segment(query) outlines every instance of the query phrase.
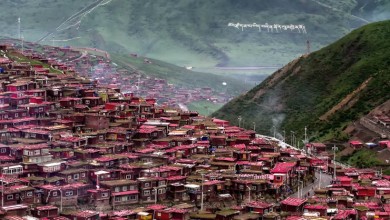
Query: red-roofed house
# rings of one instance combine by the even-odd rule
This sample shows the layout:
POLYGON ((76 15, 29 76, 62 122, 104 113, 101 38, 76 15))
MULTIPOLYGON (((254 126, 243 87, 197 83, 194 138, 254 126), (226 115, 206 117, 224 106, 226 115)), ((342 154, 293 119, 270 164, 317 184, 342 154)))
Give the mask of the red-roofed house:
POLYGON ((309 153, 314 154, 316 155, 326 151, 326 145, 322 143, 308 143, 306 146, 308 150, 309 153))
POLYGON ((327 208, 329 208, 325 205, 316 205, 318 204, 313 205, 309 204, 311 205, 305 205, 303 209, 304 209, 304 212, 316 212, 320 213, 320 216, 327 216, 327 208))
POLYGON ((362 148, 363 147, 363 143, 357 140, 354 140, 349 142, 350 147, 354 148, 355 149, 362 148))
POLYGON ((296 162, 277 162, 274 167, 271 171, 272 174, 274 174, 274 183, 281 183, 285 182, 288 184, 290 184, 290 177, 295 170, 296 162))
POLYGON ((287 198, 281 202, 281 210, 287 212, 303 212, 303 208, 307 200, 308 199, 304 199, 296 198, 289 197, 287 198))

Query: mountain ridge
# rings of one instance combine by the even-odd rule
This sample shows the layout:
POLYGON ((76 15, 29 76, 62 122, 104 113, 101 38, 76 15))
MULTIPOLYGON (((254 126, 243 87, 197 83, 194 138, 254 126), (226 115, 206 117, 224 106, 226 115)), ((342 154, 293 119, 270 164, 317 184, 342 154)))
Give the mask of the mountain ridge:
POLYGON ((221 0, 212 1, 200 0, 191 0, 183 1, 171 0, 162 2, 150 1, 108 0, 101 1, 100 7, 95 7, 93 0, 79 2, 73 1, 52 1, 36 0, 32 1, 20 0, 5 0, 0 2, 0 8, 8 8, 0 16, 0 25, 9 35, 18 36, 17 29, 17 18, 21 17, 21 28, 26 40, 34 41, 38 40, 54 29, 60 28, 42 43, 60 45, 88 46, 108 50, 114 53, 137 53, 144 56, 161 60, 181 66, 207 67, 216 66, 251 66, 261 63, 265 65, 285 64, 290 60, 299 56, 306 51, 306 40, 310 39, 312 48, 316 50, 347 33, 351 30, 364 24, 368 21, 390 18, 390 4, 383 1, 351 0, 344 1, 328 0, 308 0, 290 1, 286 0, 266 1, 243 1, 221 0), (242 31, 232 27, 228 27, 228 22, 283 24, 304 24, 308 30, 307 34, 258 32, 255 28, 242 31), (88 5, 92 5, 90 10, 83 11, 84 6, 88 9, 88 5), (72 17, 76 12, 81 12, 78 17, 72 17), (60 26, 64 21, 68 21, 67 25, 60 26), (67 18, 73 18, 70 22, 67 18))
MULTIPOLYGON (((390 20, 367 25, 354 31, 330 45, 307 56, 303 56, 291 62, 281 69, 275 72, 260 84, 245 94, 236 98, 217 111, 213 116, 236 121, 235 117, 239 115, 245 118, 251 118, 255 123, 257 128, 265 132, 272 133, 272 126, 277 127, 279 134, 284 130, 288 132, 295 132, 302 136, 305 125, 311 130, 311 138, 321 140, 347 138, 343 132, 344 128, 353 121, 366 114, 372 109, 388 100, 390 96, 388 92, 390 85, 389 51, 385 48, 390 48, 390 43, 385 40, 390 38, 390 20), (319 118, 330 111, 324 121, 319 118)), ((245 127, 252 127, 250 123, 245 127)))

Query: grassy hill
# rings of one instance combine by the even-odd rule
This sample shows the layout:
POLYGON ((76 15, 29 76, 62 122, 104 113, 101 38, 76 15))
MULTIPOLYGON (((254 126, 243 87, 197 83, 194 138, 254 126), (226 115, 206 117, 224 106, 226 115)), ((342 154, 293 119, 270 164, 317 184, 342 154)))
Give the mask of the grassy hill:
POLYGON ((255 0, 214 0, 171 0, 163 1, 147 0, 143 1, 131 0, 66 0, 1 0, 0 27, 7 37, 18 37, 17 17, 21 17, 21 27, 26 40, 35 41, 54 31, 54 34, 45 39, 42 43, 58 45, 91 46, 117 53, 127 54, 131 52, 169 62, 181 66, 210 67, 217 65, 241 66, 282 65, 304 53, 306 49, 306 39, 312 41, 312 49, 318 49, 339 38, 353 29, 371 21, 390 18, 390 2, 383 0, 293 0, 255 0), (242 30, 226 26, 230 22, 269 24, 305 24, 308 34, 259 32, 255 29, 242 30))
POLYGON ((390 99, 390 40, 390 20, 367 25, 354 31, 332 44, 320 50, 295 60, 273 74, 260 84, 245 94, 235 99, 224 106, 212 116, 228 119, 237 123, 237 116, 242 116, 245 127, 252 127, 252 120, 256 123, 256 130, 271 134, 272 126, 276 126, 279 133, 284 130, 290 138, 290 131, 295 131, 298 140, 303 140, 304 126, 308 126, 309 136, 313 139, 327 140, 332 139, 343 139, 347 138, 343 131, 345 127, 353 121, 366 114, 375 107, 390 99))
POLYGON ((185 88, 192 88, 196 87, 200 88, 205 87, 209 87, 219 92, 224 92, 232 96, 236 96, 245 91, 244 83, 229 76, 222 76, 210 73, 197 72, 191 70, 158 60, 147 58, 151 63, 145 63, 144 61, 145 57, 135 57, 127 55, 113 54, 111 56, 112 61, 124 68, 133 71, 137 71, 149 76, 165 79, 170 83, 185 88), (222 84, 225 82, 226 86, 222 84))

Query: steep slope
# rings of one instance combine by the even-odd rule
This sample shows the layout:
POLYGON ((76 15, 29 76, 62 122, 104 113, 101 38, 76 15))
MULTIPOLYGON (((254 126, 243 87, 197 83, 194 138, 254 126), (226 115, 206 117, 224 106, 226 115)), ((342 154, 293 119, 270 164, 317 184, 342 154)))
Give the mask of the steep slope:
POLYGON ((256 123, 257 131, 267 132, 271 130, 275 125, 279 133, 286 132, 290 137, 293 130, 298 140, 303 140, 304 127, 307 126, 309 133, 309 137, 317 139, 337 139, 346 138, 342 130, 353 121, 364 115, 390 98, 390 40, 390 20, 367 25, 354 31, 336 42, 320 50, 295 60, 276 72, 250 91, 228 103, 212 116, 233 120, 237 122, 237 116, 241 116, 246 127, 252 127, 252 121, 256 123))
POLYGON ((343 0, 272 0, 245 0, 241 1, 231 0, 168 0, 164 1, 146 0, 142 1, 132 0, 85 0, 81 1, 71 0, 64 1, 58 0, 1 0, 0 5, 2 12, 0 16, 0 26, 7 37, 18 37, 18 17, 21 17, 21 29, 26 40, 35 41, 47 36, 41 43, 59 45, 88 46, 107 50, 117 53, 133 53, 166 61, 181 66, 212 67, 216 65, 244 66, 263 65, 282 65, 306 51, 306 40, 310 39, 313 49, 321 48, 357 27, 376 20, 389 18, 390 5, 385 0, 343 0), (243 32, 240 28, 228 27, 229 22, 268 24, 302 24, 306 26, 307 34, 299 34, 286 31, 280 33, 263 31, 259 33, 257 28, 246 28, 243 32), (54 31, 53 35, 46 35, 54 31))

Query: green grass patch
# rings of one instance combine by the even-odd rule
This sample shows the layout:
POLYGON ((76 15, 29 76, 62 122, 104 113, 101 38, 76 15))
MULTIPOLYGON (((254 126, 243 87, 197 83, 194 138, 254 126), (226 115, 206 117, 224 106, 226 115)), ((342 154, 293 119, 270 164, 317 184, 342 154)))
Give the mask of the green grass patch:
POLYGON ((216 111, 224 105, 220 103, 215 103, 204 100, 205 101, 190 102, 187 106, 189 109, 190 110, 199 112, 201 115, 205 115, 207 116, 216 111))

